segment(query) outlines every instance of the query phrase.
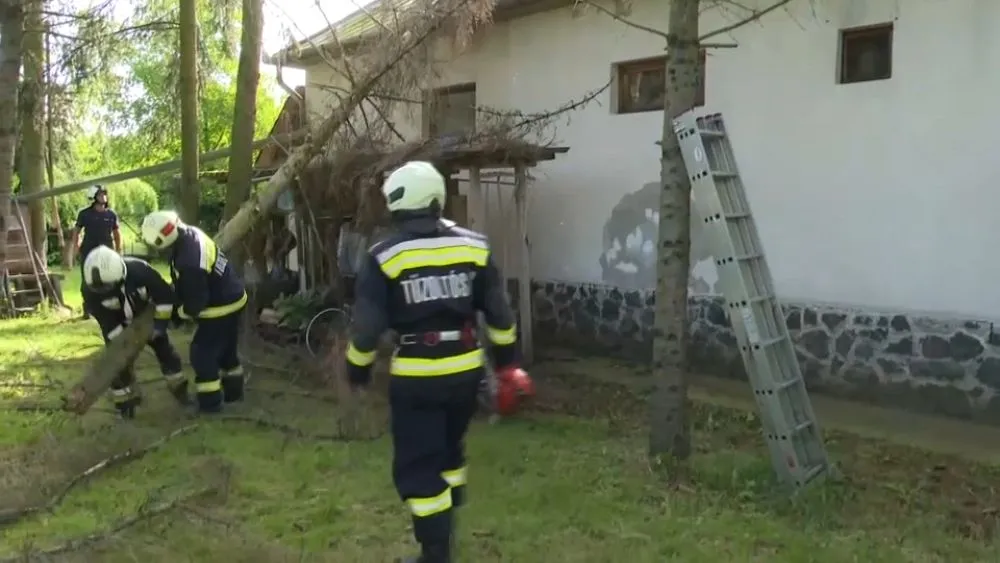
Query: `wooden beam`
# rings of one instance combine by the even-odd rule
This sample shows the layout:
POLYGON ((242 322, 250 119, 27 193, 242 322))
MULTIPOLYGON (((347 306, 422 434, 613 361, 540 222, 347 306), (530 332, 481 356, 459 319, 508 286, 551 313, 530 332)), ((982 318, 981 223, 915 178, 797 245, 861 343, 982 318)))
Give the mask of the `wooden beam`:
POLYGON ((469 176, 467 198, 467 213, 468 227, 473 230, 478 231, 488 236, 488 230, 486 204, 484 188, 481 181, 481 173, 479 167, 471 167, 467 170, 469 176))
MULTIPOLYGON (((182 160, 178 159, 107 176, 80 181, 40 192, 27 195, 18 195, 13 198, 18 204, 61 195, 85 189, 96 184, 110 184, 180 169, 182 160)), ((287 143, 292 144, 307 137, 308 129, 303 128, 296 131, 266 138, 254 142, 253 146, 255 150, 263 147, 271 143, 287 143)), ((230 146, 200 155, 199 160, 203 162, 227 158, 230 152, 230 146)))
POLYGON ((527 195, 527 174, 524 166, 516 166, 515 171, 515 202, 517 231, 516 253, 517 259, 518 291, 518 302, 520 337, 522 359, 525 365, 530 365, 533 361, 533 330, 530 257, 527 236, 528 210, 527 195))

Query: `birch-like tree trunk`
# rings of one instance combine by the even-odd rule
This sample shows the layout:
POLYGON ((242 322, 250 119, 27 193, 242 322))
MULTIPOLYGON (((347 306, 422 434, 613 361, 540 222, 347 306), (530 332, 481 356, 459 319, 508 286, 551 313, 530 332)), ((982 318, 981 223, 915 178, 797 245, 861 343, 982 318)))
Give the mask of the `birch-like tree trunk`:
POLYGON ((14 155, 17 143, 17 132, 19 85, 22 50, 24 16, 22 0, 0 0, 0 265, 6 264, 8 222, 11 217, 10 209, 14 164, 14 155))
POLYGON ((263 25, 262 0, 243 0, 242 33, 232 131, 228 181, 223 219, 227 221, 233 217, 243 203, 250 197, 253 170, 253 137, 256 119, 256 96, 259 83, 261 50, 263 25))
POLYGON ((665 109, 661 143, 661 187, 655 315, 655 336, 653 344, 653 370, 656 386, 650 405, 649 453, 654 456, 665 455, 681 460, 690 456, 691 448, 687 392, 688 382, 688 281, 690 262, 690 211, 691 184, 685 169, 678 141, 673 130, 672 122, 675 117, 694 107, 700 79, 699 56, 699 0, 671 0, 667 41, 665 109))
POLYGON ((182 166, 179 193, 179 212, 183 220, 191 224, 197 224, 200 200, 199 169, 199 119, 197 41, 198 35, 197 0, 179 0, 179 36, 180 68, 179 77, 181 116, 182 166))
MULTIPOLYGON (((44 0, 26 0, 24 11, 23 60, 23 80, 20 112, 21 142, 19 175, 22 191, 26 194, 38 193, 44 189, 45 175, 44 146, 45 133, 44 82, 44 24, 42 15, 44 0)), ((31 231, 26 234, 30 241, 33 251, 44 260, 46 255, 46 221, 44 200, 36 200, 27 205, 27 214, 31 231)))

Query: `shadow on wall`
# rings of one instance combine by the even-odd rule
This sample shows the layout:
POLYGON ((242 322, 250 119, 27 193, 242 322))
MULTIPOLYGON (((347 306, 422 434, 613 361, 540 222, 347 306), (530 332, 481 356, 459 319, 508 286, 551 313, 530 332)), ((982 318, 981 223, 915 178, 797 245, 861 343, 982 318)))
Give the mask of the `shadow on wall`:
MULTIPOLYGON (((659 218, 660 182, 646 183, 641 189, 624 196, 612 210, 603 228, 603 251, 599 259, 604 283, 627 290, 639 290, 656 288, 656 246, 659 218)), ((693 218, 691 228, 691 270, 689 276, 689 290, 690 294, 719 295, 717 270, 700 230, 700 222, 693 218)))

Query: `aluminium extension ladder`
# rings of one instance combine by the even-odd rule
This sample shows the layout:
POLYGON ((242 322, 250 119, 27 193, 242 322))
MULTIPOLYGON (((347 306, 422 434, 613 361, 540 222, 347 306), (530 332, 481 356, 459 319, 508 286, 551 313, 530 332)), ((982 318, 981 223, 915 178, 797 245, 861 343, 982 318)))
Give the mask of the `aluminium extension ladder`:
POLYGON ((781 307, 776 298, 772 279, 721 114, 700 117, 690 110, 674 120, 674 132, 679 142, 686 170, 691 181, 693 218, 701 221, 701 233, 706 237, 716 265, 731 324, 735 333, 750 383, 753 389, 773 466, 780 481, 794 489, 799 489, 816 479, 834 474, 787 329, 781 307))

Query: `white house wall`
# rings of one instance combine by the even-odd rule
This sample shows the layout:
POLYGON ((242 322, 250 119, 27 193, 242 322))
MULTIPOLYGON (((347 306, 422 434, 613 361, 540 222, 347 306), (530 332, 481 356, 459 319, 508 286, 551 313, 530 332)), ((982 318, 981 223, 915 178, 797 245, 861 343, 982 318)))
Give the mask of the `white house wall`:
MULTIPOLYGON (((990 319, 1000 318, 1000 260, 993 255, 1000 233, 1000 168, 995 154, 1000 143, 1000 113, 992 109, 1000 94, 1000 75, 992 70, 1000 56, 1000 2, 984 0, 792 0, 787 10, 777 10, 757 22, 710 40, 739 47, 711 50, 707 60, 706 111, 724 113, 779 296, 783 299, 805 373, 813 385, 862 387, 903 385, 907 402, 933 389, 952 394, 930 402, 957 415, 1000 411, 1000 352, 990 319), (894 22, 892 79, 841 85, 836 82, 839 29, 894 22)), ((662 113, 613 114, 610 90, 557 125, 557 142, 571 151, 533 170, 529 235, 534 276, 546 297, 537 305, 558 332, 567 326, 627 348, 613 333, 648 350, 653 263, 627 276, 600 262, 613 240, 635 230, 652 237, 657 219, 658 141, 663 128, 662 113), (611 312, 615 301, 632 312, 611 312)), ((440 85, 476 81, 478 104, 531 112, 555 108, 607 83, 613 63, 662 54, 663 38, 626 26, 592 10, 577 15, 568 7, 495 25, 477 47, 441 69, 440 85)), ((696 339, 708 355, 726 356, 724 371, 739 365, 719 302, 707 299, 692 310, 696 339)), ((695 233, 692 288, 698 294, 714 294, 714 270, 695 233)), ((665 31, 668 9, 663 1, 634 0, 628 19, 665 31)), ((707 11, 701 23, 703 33, 742 18, 743 13, 707 11)))

